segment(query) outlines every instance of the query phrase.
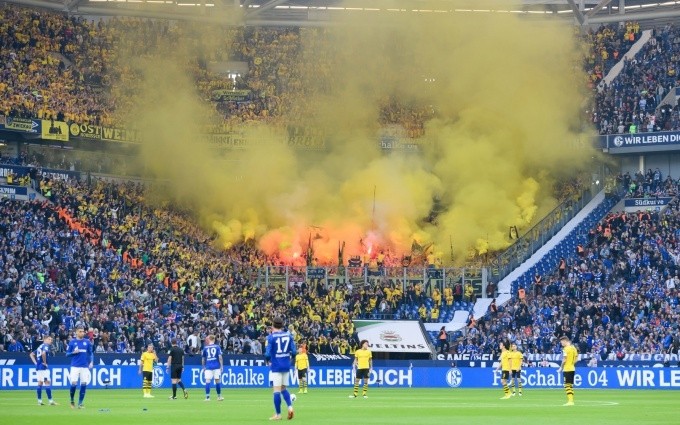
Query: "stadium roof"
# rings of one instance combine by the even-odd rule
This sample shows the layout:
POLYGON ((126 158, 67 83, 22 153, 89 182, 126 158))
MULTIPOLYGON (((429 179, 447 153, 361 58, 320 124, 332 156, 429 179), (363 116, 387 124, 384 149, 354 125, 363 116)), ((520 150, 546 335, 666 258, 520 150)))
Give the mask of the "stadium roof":
POLYGON ((661 1, 643 0, 521 0, 516 7, 509 1, 496 2, 490 1, 448 0, 254 0, 6 0, 11 3, 68 12, 74 15, 97 16, 130 16, 253 25, 274 25, 321 26, 328 25, 338 14, 359 13, 513 13, 529 17, 542 17, 568 19, 583 25, 633 20, 642 22, 664 20, 680 16, 680 0, 661 1))

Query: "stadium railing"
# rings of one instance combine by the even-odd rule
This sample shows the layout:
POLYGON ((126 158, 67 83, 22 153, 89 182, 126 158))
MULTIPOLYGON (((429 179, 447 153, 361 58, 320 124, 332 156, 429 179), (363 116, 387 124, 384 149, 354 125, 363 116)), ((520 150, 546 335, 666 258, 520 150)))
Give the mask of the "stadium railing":
POLYGON ((546 243, 568 222, 593 199, 596 194, 602 189, 604 182, 613 175, 612 171, 602 165, 599 170, 593 173, 593 181, 579 193, 577 197, 565 200, 556 207, 540 221, 517 239, 515 243, 503 252, 491 260, 488 265, 489 279, 498 282, 529 258, 546 243))

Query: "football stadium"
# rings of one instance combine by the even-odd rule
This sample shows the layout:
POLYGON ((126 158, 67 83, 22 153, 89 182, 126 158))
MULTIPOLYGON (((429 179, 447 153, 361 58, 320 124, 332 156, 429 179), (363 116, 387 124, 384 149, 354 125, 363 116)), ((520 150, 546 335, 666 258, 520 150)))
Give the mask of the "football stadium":
POLYGON ((227 0, 192 2, 157 0, 11 0, 0 3, 0 401, 6 424, 240 424, 282 420, 309 424, 526 423, 672 424, 680 385, 680 106, 680 2, 643 0, 227 0))

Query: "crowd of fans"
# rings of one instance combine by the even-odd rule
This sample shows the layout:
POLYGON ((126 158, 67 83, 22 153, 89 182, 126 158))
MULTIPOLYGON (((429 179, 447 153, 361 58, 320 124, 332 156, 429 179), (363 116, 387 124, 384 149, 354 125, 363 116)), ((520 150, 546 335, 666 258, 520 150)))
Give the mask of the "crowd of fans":
MULTIPOLYGON (((609 213, 589 235, 589 246, 566 261, 568 267, 558 268, 551 275, 535 277, 533 286, 524 297, 514 297, 504 308, 492 303, 486 318, 468 329, 465 337, 455 349, 462 353, 476 354, 494 351, 500 341, 507 339, 516 342, 527 354, 559 353, 558 338, 565 335, 575 341, 581 353, 591 355, 595 362, 601 360, 634 359, 642 354, 679 353, 678 325, 680 317, 680 278, 680 247, 678 243, 680 220, 680 206, 676 200, 665 212, 609 213)), ((673 181, 673 191, 677 191, 678 183, 673 181)))
POLYGON ((615 182, 625 191, 625 197, 630 198, 646 198, 675 197, 678 193, 678 186, 680 181, 674 179, 669 175, 665 179, 659 167, 654 170, 650 168, 646 173, 638 172, 631 176, 629 172, 618 175, 615 182))
MULTIPOLYGON (((95 22, 63 14, 3 5, 0 11, 0 114, 27 118, 34 117, 109 126, 125 126, 121 112, 140 102, 144 80, 144 64, 132 61, 168 56, 181 45, 187 48, 183 65, 193 76, 197 92, 205 100, 213 99, 213 109, 218 125, 232 126, 254 121, 264 121, 290 125, 302 114, 300 97, 312 95, 325 88, 303 83, 305 74, 326 75, 333 66, 332 60, 323 54, 324 49, 303 49, 302 45, 323 39, 325 30, 313 28, 201 27, 188 23, 116 17, 95 22), (212 68, 210 64, 240 61, 247 64, 247 70, 226 74, 212 68), (216 91, 242 89, 245 97, 238 99, 214 97, 216 91), (314 51, 314 58, 304 57, 314 51)), ((656 31, 654 36, 634 59, 626 61, 621 75, 601 91, 596 89, 606 74, 640 36, 640 25, 634 21, 619 25, 609 25, 589 30, 581 36, 588 48, 584 62, 587 84, 593 90, 594 96, 591 118, 602 134, 680 129, 680 118, 676 109, 671 107, 656 111, 663 98, 676 84, 676 63, 680 48, 680 31, 669 25, 656 31)), ((378 114, 381 126, 399 125, 406 137, 417 138, 424 134, 425 122, 436 114, 431 106, 402 104, 397 99, 385 98, 378 114)))
POLYGON ((674 101, 669 104, 663 104, 664 97, 678 85, 678 70, 677 65, 680 54, 680 28, 668 24, 653 31, 652 37, 642 48, 633 59, 624 61, 624 66, 618 77, 600 91, 594 90, 594 106, 591 117, 594 124, 599 130, 600 134, 615 134, 660 131, 680 130, 680 113, 674 101))
MULTIPOLYGON (((167 56, 183 39, 190 48, 185 67, 193 76, 198 94, 204 99, 213 99, 215 117, 221 125, 229 126, 254 121, 282 122, 285 113, 287 124, 301 113, 299 98, 324 88, 302 83, 310 71, 317 75, 328 74, 333 62, 322 54, 323 49, 303 49, 302 45, 324 37, 323 29, 235 27, 197 30, 193 24, 119 17, 94 22, 64 14, 3 5, 0 11, 0 114, 27 118, 34 117, 109 126, 124 125, 117 114, 140 101, 140 85, 144 82, 142 65, 131 65, 131 59, 167 56), (210 64, 235 60, 246 63, 249 70, 228 75, 211 68, 210 64), (235 89, 248 93, 241 99, 218 99, 214 91, 235 89), (316 51, 313 59, 303 57, 310 51, 316 51)), ((680 30, 670 25, 656 30, 653 37, 632 60, 626 60, 619 76, 602 90, 597 89, 603 78, 640 36, 640 25, 634 21, 618 25, 608 25, 588 30, 582 37, 588 48, 584 62, 587 84, 595 94, 589 117, 602 134, 655 131, 680 129, 680 115, 673 105, 658 109, 665 95, 677 85, 677 60, 680 53, 680 30)), ((405 105, 394 99, 385 98, 379 112, 379 121, 384 126, 399 124, 407 137, 416 138, 424 134, 424 123, 435 115, 431 106, 405 105)))
MULTIPOLYGON (((0 349, 8 351, 28 351, 49 333, 56 336, 55 349, 63 351, 75 325, 86 326, 98 352, 139 352, 150 342, 163 349, 171 338, 177 337, 187 352, 197 352, 206 334, 215 334, 227 353, 260 354, 271 316, 286 316, 296 337, 308 341, 311 353, 350 354, 357 346, 352 317, 404 317, 402 305, 421 307, 413 318, 437 322, 432 306, 447 306, 459 301, 475 302, 464 281, 441 289, 424 285, 402 286, 381 278, 368 286, 347 284, 326 286, 319 280, 303 280, 289 286, 261 284, 253 268, 265 260, 252 243, 242 243, 226 252, 214 249, 210 238, 185 216, 168 208, 146 204, 143 186, 133 183, 55 181, 53 202, 0 200, 0 301, 0 349)), ((582 353, 590 353, 602 359, 615 359, 627 354, 677 352, 678 295, 680 207, 675 202, 666 212, 610 213, 590 235, 591 243, 581 254, 567 260, 569 266, 549 276, 538 277, 526 296, 514 298, 503 308, 493 303, 487 316, 479 321, 471 320, 462 338, 451 343, 451 352, 474 354, 494 352, 500 340, 510 339, 527 353, 558 353, 557 339, 563 334, 574 338, 582 353)), ((655 185, 676 191, 678 183, 668 179, 655 185)), ((628 178, 622 175, 619 184, 629 186, 628 178)))
MULTIPOLYGON (((137 352, 150 342, 162 347, 172 338, 200 343, 207 334, 214 333, 228 353, 259 353, 271 318, 278 315, 290 318, 290 329, 309 343, 311 353, 346 353, 356 345, 350 313, 370 304, 374 291, 353 291, 348 287, 327 288, 323 285, 305 282, 291 287, 258 285, 253 269, 258 253, 252 244, 241 244, 226 252, 216 250, 211 246, 212 239, 182 214, 144 204, 143 186, 137 184, 96 181, 91 185, 73 181, 54 181, 53 203, 1 200, 0 228, 0 295, 3 307, 0 311, 0 344, 4 350, 17 351, 30 350, 46 334, 56 334, 56 350, 63 350, 74 325, 85 325, 99 352, 137 352)), ((199 347, 186 347, 189 352, 199 347)))
MULTIPOLYGON (((638 22, 627 22, 621 25, 615 24, 602 25, 596 29, 588 28, 586 33, 579 37, 585 42, 588 49, 585 59, 584 68, 587 78, 587 85, 589 89, 594 90, 611 69, 623 56, 628 49, 639 39, 640 33, 640 27, 638 22)), ((578 27, 574 30, 578 31, 578 27)))
POLYGON ((98 123, 100 116, 98 111, 103 111, 101 102, 97 95, 89 85, 83 84, 83 75, 76 67, 68 66, 68 56, 83 52, 87 45, 85 41, 89 36, 89 28, 83 19, 48 12, 44 12, 2 5, 0 9, 0 114, 8 116, 29 117, 98 123))
MULTIPOLYGON (((212 99, 215 126, 229 128, 252 121, 265 121, 288 125, 304 112, 302 98, 313 96, 328 89, 310 82, 324 79, 308 79, 305 75, 327 75, 333 67, 333 61, 323 47, 314 48, 313 43, 322 43, 326 30, 316 28, 200 27, 192 23, 117 17, 95 22, 65 14, 3 5, 0 9, 0 76, 0 114, 26 118, 40 118, 108 126, 125 126, 123 111, 140 102, 144 94, 140 89, 146 80, 144 59, 163 58, 186 62, 181 64, 193 77, 197 93, 204 100, 212 99), (235 71, 228 75, 212 68, 210 64, 240 61, 247 64, 247 71, 235 71), (222 99, 213 93, 237 88, 245 93, 242 99, 222 99)), ((658 93, 667 92, 673 81, 650 81, 642 88, 638 82, 648 68, 647 57, 664 55, 669 66, 672 59, 675 36, 670 28, 663 31, 649 53, 640 53, 645 59, 636 60, 623 71, 629 80, 618 79, 609 89, 614 93, 599 95, 593 119, 598 126, 609 132, 618 130, 619 122, 637 122, 637 128, 646 130, 650 118, 637 120, 634 114, 641 98, 652 92, 657 102, 648 101, 642 112, 653 114, 653 105, 658 105, 658 93), (625 116, 615 119, 620 111, 625 116)), ((594 87, 639 37, 640 29, 637 23, 630 22, 620 26, 603 26, 582 36, 589 47, 584 64, 589 86, 594 87)), ((406 137, 417 138, 424 134, 425 123, 436 114, 428 105, 406 105, 393 98, 385 98, 379 108, 379 121, 382 126, 399 125, 406 137)))
MULTIPOLYGON (((311 353, 348 354, 358 346, 351 318, 380 314, 406 317, 404 305, 417 307, 417 318, 434 322, 440 317, 427 305, 448 306, 460 301, 475 302, 470 284, 462 281, 440 289, 415 285, 404 288, 395 280, 372 279, 370 286, 346 284, 328 287, 318 281, 300 281, 293 285, 263 285, 255 269, 269 260, 249 241, 223 251, 213 248, 213 237, 200 230, 188 216, 168 206, 147 202, 145 188, 137 183, 96 181, 49 181, 51 200, 26 202, 0 199, 0 352, 33 350, 44 335, 55 334, 55 348, 62 352, 74 326, 84 325, 98 352, 139 352, 150 342, 162 348, 175 337, 187 351, 196 353, 205 335, 214 334, 227 353, 260 354, 271 316, 285 316, 297 338, 306 340, 311 353)), ((474 354, 495 351, 501 339, 514 340, 525 352, 554 353, 560 335, 572 336, 582 352, 613 360, 629 353, 678 352, 678 279, 680 208, 674 203, 665 213, 610 214, 591 234, 591 245, 553 275, 541 277, 526 297, 514 298, 503 308, 493 303, 488 316, 479 322, 471 320, 463 338, 450 346, 453 352, 474 354)), ((134 87, 142 73, 120 59, 134 47, 139 58, 158 53, 174 39, 195 36, 191 25, 120 18, 95 22, 56 13, 0 5, 0 115, 34 117, 104 125, 116 125, 115 113, 136 101, 134 87), (127 33, 141 34, 147 42, 140 46, 127 33)), ((291 97, 306 94, 302 79, 301 40, 317 29, 242 28, 218 29, 223 49, 198 49, 190 64, 200 96, 209 99, 214 91, 237 87, 251 92, 245 100, 214 100, 218 126, 257 120, 274 120, 296 101, 291 97), (209 70, 209 62, 237 59, 248 63, 247 75, 225 76, 209 70)), ((626 61, 621 76, 597 95, 592 119, 602 133, 680 129, 680 117, 673 107, 655 111, 665 94, 676 85, 676 64, 680 49, 680 30, 668 26, 659 30, 633 61, 626 61)), ((592 90, 639 36, 639 25, 632 22, 619 27, 602 27, 585 35, 592 47, 585 65, 592 90)), ((381 125, 401 124, 411 138, 422 135, 424 123, 433 113, 430 109, 386 99, 379 115, 381 125)), ((676 196, 679 183, 651 169, 646 173, 619 176, 630 197, 676 196)), ((5 163, 34 164, 34 158, 0 158, 5 163)), ((77 165, 64 158, 54 166, 73 169, 77 165)), ((322 60, 313 72, 329 72, 322 60)))

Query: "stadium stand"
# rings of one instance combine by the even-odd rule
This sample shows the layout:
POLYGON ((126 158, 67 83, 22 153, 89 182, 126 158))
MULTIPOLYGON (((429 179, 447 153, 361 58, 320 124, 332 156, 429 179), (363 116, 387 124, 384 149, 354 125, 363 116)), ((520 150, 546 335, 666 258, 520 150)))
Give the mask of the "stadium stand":
MULTIPOLYGON (((1 60, 0 71, 0 114, 13 117, 55 119, 61 121, 109 126, 124 126, 117 114, 137 102, 140 95, 139 84, 143 79, 140 70, 133 67, 125 59, 132 56, 139 58, 162 55, 182 40, 188 44, 200 41, 192 25, 186 22, 169 25, 167 21, 115 17, 94 22, 57 13, 2 5, 0 11, 1 60), (142 34, 145 42, 141 43, 129 34, 142 34)), ((316 73, 327 72, 331 65, 321 54, 314 62, 303 60, 301 49, 302 39, 309 40, 324 34, 322 29, 244 27, 224 29, 217 27, 211 30, 216 39, 225 40, 225 44, 206 52, 195 52, 188 64, 183 64, 193 75, 200 97, 213 102, 216 129, 226 130, 250 121, 279 122, 284 110, 290 116, 297 116, 297 99, 315 89, 302 83, 301 77, 312 62, 316 73), (248 63, 248 73, 231 76, 210 70, 211 61, 225 62, 231 60, 248 63), (216 91, 234 88, 248 92, 247 96, 237 100, 215 96, 216 91)), ((381 124, 401 124, 410 138, 422 135, 425 121, 432 113, 426 108, 411 108, 400 104, 394 99, 385 99, 380 116, 381 124)))
MULTIPOLYGON (((606 214, 610 205, 599 207, 586 221, 513 285, 513 294, 524 290, 524 297, 514 297, 476 321, 473 300, 452 294, 457 300, 447 303, 448 293, 426 296, 421 289, 407 288, 403 296, 391 285, 357 289, 349 287, 327 288, 305 282, 285 293, 285 288, 264 288, 253 284, 249 266, 264 260, 251 245, 241 245, 224 254, 211 249, 208 238, 183 215, 139 204, 142 186, 126 183, 97 182, 91 187, 75 182, 55 182, 55 205, 2 200, 3 220, 1 224, 3 284, 2 339, 5 350, 32 346, 47 332, 58 334, 57 348, 62 349, 69 329, 80 322, 91 328, 91 335, 100 351, 137 352, 149 341, 161 346, 175 335, 184 341, 196 330, 201 337, 215 331, 228 352, 252 352, 253 341, 262 337, 266 319, 275 311, 292 318, 294 332, 309 339, 311 352, 346 353, 356 344, 350 319, 383 305, 396 309, 396 317, 420 317, 430 321, 435 298, 441 303, 441 317, 467 323, 463 331, 453 335, 452 352, 473 353, 493 351, 500 337, 514 340, 529 353, 552 353, 555 349, 554 338, 566 332, 587 351, 609 359, 621 353, 662 353, 668 346, 678 314, 676 231, 671 230, 680 222, 680 209, 676 202, 666 213, 606 214), (558 270, 559 258, 566 259, 567 268, 558 270)), ((668 190, 678 190, 675 180, 668 190)))
MULTIPOLYGON (((544 258, 551 264, 532 268, 533 279, 528 272, 513 288, 513 296, 505 306, 490 310, 477 325, 482 331, 469 333, 457 347, 457 352, 471 353, 488 352, 501 340, 507 338, 515 341, 529 353, 556 353, 555 338, 565 334, 577 342, 581 353, 588 353, 601 359, 614 360, 628 354, 666 353, 672 348, 674 328, 678 315, 676 223, 678 219, 678 201, 664 212, 609 213, 601 220, 588 219, 588 233, 576 237, 553 253, 544 258), (564 258, 566 268, 559 267, 559 260, 564 258), (575 243, 583 249, 572 249, 575 243)), ((669 180, 669 193, 676 193, 678 181, 669 180)))
POLYGON ((680 43, 680 30, 672 25, 667 25, 662 28, 656 29, 650 39, 632 60, 625 60, 620 74, 601 91, 595 91, 595 105, 591 117, 594 124, 602 134, 612 134, 676 130, 680 129, 677 102, 662 108, 664 97, 677 87, 677 71, 676 60, 680 43))
MULTIPOLYGON (((184 341, 196 330, 201 337, 213 332, 228 352, 251 352, 254 340, 262 339, 268 319, 275 315, 292 316, 292 328, 310 340, 311 346, 323 353, 349 349, 352 329, 348 311, 339 307, 347 294, 340 288, 329 291, 320 286, 309 287, 305 284, 291 289, 292 301, 289 312, 285 287, 258 287, 252 284, 250 269, 262 259, 251 245, 241 245, 226 253, 214 251, 209 238, 184 216, 167 210, 140 205, 142 186, 132 183, 117 183, 97 181, 91 186, 75 181, 54 181, 54 205, 3 200, 2 245, 3 284, 1 293, 4 305, 1 332, 5 348, 14 339, 31 348, 43 334, 57 333, 57 349, 63 349, 69 331, 77 324, 86 324, 97 347, 107 352, 137 352, 150 342, 163 347, 170 338, 177 337, 184 341), (37 213, 39 224, 27 225, 37 213)), ((369 303, 371 292, 359 294, 369 303)))
POLYGON ((589 28, 586 33, 580 36, 589 48, 585 58, 584 67, 587 77, 587 85, 591 90, 595 90, 599 84, 617 62, 621 59, 623 55, 639 37, 640 29, 638 22, 628 22, 623 25, 616 25, 610 24, 601 26, 595 30, 589 28))
MULTIPOLYGON (((616 199, 605 199, 565 237, 514 281, 509 289, 476 301, 466 281, 432 291, 416 285, 403 288, 387 279, 370 286, 341 285, 330 288, 312 280, 286 287, 260 285, 255 268, 273 262, 251 243, 240 244, 225 252, 212 248, 212 237, 199 229, 187 215, 170 206, 146 204, 143 186, 133 182, 42 181, 51 187, 50 201, 23 202, 0 199, 0 351, 29 351, 48 333, 54 334, 56 350, 63 351, 71 329, 78 324, 86 325, 98 352, 140 352, 149 342, 163 348, 173 336, 190 352, 189 341, 214 333, 227 353, 260 353, 269 318, 279 314, 290 319, 292 331, 308 341, 309 352, 347 354, 357 347, 352 318, 364 317, 418 318, 426 322, 460 324, 452 336, 451 353, 495 352, 499 339, 511 338, 527 353, 554 353, 559 335, 570 335, 584 352, 612 359, 628 353, 660 353, 676 341, 678 317, 678 232, 680 209, 676 201, 664 213, 610 214, 616 199)), ((113 81, 134 81, 138 72, 122 65, 117 56, 130 45, 121 34, 140 27, 152 43, 190 35, 190 27, 121 17, 95 23, 61 14, 4 5, 0 7, 0 112, 8 116, 50 118, 72 122, 115 125, 115 111, 132 101, 131 94, 118 92, 113 81)), ((199 91, 206 100, 215 91, 236 85, 260 94, 241 101, 214 100, 219 126, 256 120, 275 120, 293 97, 301 95, 297 55, 304 32, 318 29, 245 28, 226 30, 233 57, 198 57, 190 65, 199 91), (234 80, 209 72, 204 61, 230 59, 248 62, 250 71, 234 80)), ((669 26, 659 30, 633 61, 626 62, 620 77, 598 94, 593 119, 603 133, 630 131, 630 123, 642 130, 678 129, 677 109, 660 116, 654 114, 662 96, 675 86, 679 31, 669 26)), ((603 27, 585 36, 592 43, 585 67, 593 90, 639 34, 639 25, 631 22, 621 27, 603 27)), ((679 182, 650 170, 646 175, 620 176, 619 183, 632 196, 676 196, 679 182)), ((380 114, 381 125, 402 124, 412 138, 421 134, 428 109, 406 108, 393 99, 386 99, 380 114)), ((40 159, 1 157, 3 163, 37 165, 40 159)), ((53 165, 66 168, 77 166, 57 159, 53 165)), ((316 72, 324 72, 325 63, 320 62, 316 72)))

